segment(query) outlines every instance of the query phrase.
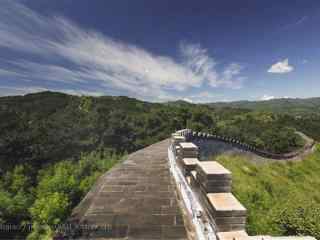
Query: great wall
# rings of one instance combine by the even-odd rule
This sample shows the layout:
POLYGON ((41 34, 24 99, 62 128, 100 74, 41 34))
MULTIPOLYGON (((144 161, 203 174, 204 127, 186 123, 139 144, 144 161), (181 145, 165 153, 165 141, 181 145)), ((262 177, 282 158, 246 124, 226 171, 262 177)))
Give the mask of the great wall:
POLYGON ((262 236, 248 236, 245 230, 247 210, 231 193, 232 173, 215 161, 203 161, 200 157, 203 148, 210 152, 210 148, 219 141, 241 151, 247 151, 269 159, 286 160, 294 159, 299 155, 313 151, 314 141, 306 141, 306 145, 301 151, 283 155, 268 153, 257 149, 234 139, 203 133, 194 132, 189 129, 184 129, 173 133, 171 138, 152 145, 129 155, 127 159, 116 166, 99 178, 91 190, 74 210, 69 221, 72 231, 68 234, 75 239, 195 239, 207 240, 278 239, 300 239, 315 240, 314 238, 305 236, 280 237, 262 236))

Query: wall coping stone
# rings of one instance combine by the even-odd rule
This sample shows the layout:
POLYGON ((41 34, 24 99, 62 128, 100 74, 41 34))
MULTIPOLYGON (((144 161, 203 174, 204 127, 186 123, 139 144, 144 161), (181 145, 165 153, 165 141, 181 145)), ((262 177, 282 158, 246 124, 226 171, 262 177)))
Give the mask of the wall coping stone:
POLYGON ((236 199, 232 193, 209 193, 208 192, 207 197, 212 206, 215 211, 226 211, 231 212, 235 211, 239 213, 239 212, 243 214, 244 216, 246 213, 246 208, 236 199))
POLYGON ((245 231, 232 231, 230 232, 218 232, 217 234, 218 240, 232 240, 237 239, 235 240, 245 239, 249 236, 248 235, 245 231))
POLYGON ((218 162, 212 161, 203 161, 198 163, 199 168, 208 176, 213 175, 231 175, 231 172, 225 168, 220 164, 218 162))
POLYGON ((197 146, 194 144, 190 142, 181 142, 180 145, 182 149, 191 150, 198 150, 198 146, 197 146))
POLYGON ((182 160, 184 165, 188 166, 192 166, 197 165, 199 161, 198 158, 183 158, 183 160, 182 160))

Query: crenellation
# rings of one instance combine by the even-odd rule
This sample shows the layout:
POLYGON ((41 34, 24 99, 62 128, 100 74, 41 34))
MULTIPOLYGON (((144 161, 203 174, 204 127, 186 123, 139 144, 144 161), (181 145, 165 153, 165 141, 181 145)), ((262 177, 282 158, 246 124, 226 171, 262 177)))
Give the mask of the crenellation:
POLYGON ((183 158, 183 165, 184 173, 187 177, 188 176, 192 173, 190 172, 195 170, 197 165, 199 161, 199 159, 197 158, 183 158))
POLYGON ((243 240, 248 238, 248 234, 244 231, 243 230, 241 231, 236 231, 222 232, 218 232, 217 237, 218 240, 243 240))
MULTIPOLYGON (((201 216, 208 220, 216 231, 216 236, 217 240, 246 240, 287 239, 295 239, 296 237, 282 237, 260 236, 248 236, 245 230, 247 213, 247 209, 243 206, 231 192, 232 184, 232 173, 220 164, 214 161, 200 161, 198 158, 200 148, 193 143, 189 142, 179 142, 179 153, 176 158, 177 163, 181 160, 182 164, 178 164, 187 180, 188 183, 198 197, 205 211, 201 216)), ((223 141, 232 144, 236 145, 242 149, 249 151, 253 151, 258 154, 277 157, 277 155, 258 150, 256 147, 244 143, 237 139, 221 136, 214 134, 208 134, 189 130, 191 140, 194 138, 205 141, 210 139, 223 141)), ((311 237, 297 237, 298 239, 316 240, 311 237)))
POLYGON ((198 150, 199 148, 194 144, 190 142, 181 142, 179 143, 180 149, 180 155, 181 159, 186 158, 197 158, 198 156, 198 150))

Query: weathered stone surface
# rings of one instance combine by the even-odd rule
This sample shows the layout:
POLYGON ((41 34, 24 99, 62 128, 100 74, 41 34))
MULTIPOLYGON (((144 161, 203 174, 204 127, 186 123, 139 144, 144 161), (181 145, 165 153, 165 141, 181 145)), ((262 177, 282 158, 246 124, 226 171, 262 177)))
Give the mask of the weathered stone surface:
POLYGON ((180 143, 180 146, 185 150, 196 150, 197 152, 198 148, 195 144, 194 144, 190 142, 184 142, 180 143))
POLYGON ((207 196, 211 203, 215 211, 223 213, 225 212, 228 213, 228 212, 232 213, 236 213, 238 212, 242 214, 240 215, 245 215, 246 213, 246 208, 230 193, 208 193, 207 196))
POLYGON ((199 185, 196 179, 197 178, 196 175, 197 174, 196 171, 191 171, 190 178, 190 187, 191 185, 194 189, 198 189, 199 191, 199 185))
POLYGON ((231 184, 232 182, 231 175, 230 171, 224 168, 223 166, 216 162, 210 161, 206 162, 200 162, 198 163, 196 168, 197 176, 197 180, 199 184, 201 189, 206 193, 214 193, 227 192, 231 192, 231 184))
POLYGON ((203 191, 204 194, 209 193, 226 193, 224 192, 230 193, 232 189, 231 185, 226 184, 222 185, 213 185, 209 183, 210 184, 204 184, 198 183, 199 185, 200 190, 203 191))
POLYGON ((226 231, 243 230, 245 229, 246 217, 246 210, 242 204, 230 193, 208 193, 207 197, 209 204, 209 209, 213 217, 219 231, 224 232, 226 231))
POLYGON ((179 156, 180 155, 181 147, 178 145, 173 145, 173 149, 175 153, 176 156, 179 156))
POLYGON ((170 175, 168 159, 167 158, 167 148, 169 144, 169 140, 165 140, 129 155, 127 160, 117 165, 99 179, 96 184, 79 205, 73 212, 71 222, 76 223, 99 227, 99 230, 82 231, 82 235, 93 239, 101 238, 106 239, 110 238, 115 239, 119 238, 132 239, 187 239, 186 230, 183 221, 183 217, 176 198, 175 185, 170 175))
POLYGON ((180 142, 179 144, 180 148, 181 146, 179 155, 181 159, 186 158, 197 158, 198 156, 198 148, 195 144, 188 142, 180 142))
POLYGON ((275 236, 261 235, 257 235, 259 236, 248 236, 250 237, 235 239, 238 240, 317 240, 313 237, 307 236, 283 236, 279 237, 275 236))
POLYGON ((218 240, 243 240, 247 239, 248 235, 245 231, 233 231, 229 232, 218 232, 217 234, 218 240))
POLYGON ((220 164, 218 162, 212 161, 204 161, 199 163, 198 165, 197 172, 200 174, 204 175, 207 179, 223 179, 221 178, 231 179, 231 172, 225 168, 220 164))
POLYGON ((185 142, 186 140, 187 139, 183 136, 177 135, 177 134, 173 136, 172 135, 171 142, 172 144, 177 145, 181 142, 185 142))
POLYGON ((190 175, 190 172, 194 170, 195 170, 196 167, 199 161, 197 158, 183 158, 182 161, 183 168, 185 175, 190 175))

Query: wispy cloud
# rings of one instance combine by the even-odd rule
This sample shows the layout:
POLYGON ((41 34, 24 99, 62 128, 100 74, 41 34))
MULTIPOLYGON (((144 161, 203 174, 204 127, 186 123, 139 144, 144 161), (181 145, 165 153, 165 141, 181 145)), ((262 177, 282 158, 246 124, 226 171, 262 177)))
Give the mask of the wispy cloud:
POLYGON ((308 19, 308 16, 304 16, 302 17, 298 20, 298 21, 293 24, 298 25, 304 22, 308 19))
POLYGON ((205 79, 209 85, 214 88, 217 87, 224 86, 224 87, 237 89, 242 87, 242 83, 247 78, 242 75, 242 71, 244 67, 237 63, 232 63, 226 66, 220 71, 217 70, 217 66, 220 64, 212 57, 210 57, 207 50, 202 48, 199 44, 188 44, 184 42, 180 46, 180 50, 184 60, 183 64, 188 68, 192 70, 194 74, 195 74, 202 79, 205 79))
POLYGON ((288 29, 292 27, 300 25, 306 21, 306 19, 307 21, 309 17, 307 16, 303 16, 301 17, 294 22, 286 25, 281 28, 286 29, 288 29))
POLYGON ((222 74, 222 77, 221 82, 227 86, 234 89, 238 89, 241 88, 243 83, 246 78, 245 76, 241 75, 241 71, 242 71, 244 67, 237 63, 232 63, 226 67, 222 74))
POLYGON ((183 41, 180 45, 180 50, 183 60, 183 65, 185 66, 189 69, 201 79, 206 79, 210 85, 211 86, 216 88, 219 84, 218 73, 216 69, 217 62, 214 58, 210 57, 206 49, 201 48, 200 44, 189 44, 183 41))
POLYGON ((236 62, 217 69, 217 61, 209 55, 208 51, 197 44, 182 43, 179 49, 182 57, 179 61, 167 56, 156 55, 130 44, 114 40, 94 30, 84 29, 62 17, 47 17, 37 13, 19 3, 7 0, 2 0, 0 11, 0 47, 4 48, 25 57, 19 59, 3 60, 6 64, 0 64, 0 77, 14 77, 19 80, 28 80, 38 85, 55 90, 55 84, 59 84, 60 88, 66 92, 81 93, 118 93, 151 100, 164 100, 182 96, 190 89, 197 88, 207 85, 213 87, 241 88, 244 78, 241 74, 243 67, 236 62), (61 84, 66 84, 65 89, 61 88, 61 84))
POLYGON ((276 73, 281 74, 288 73, 294 70, 294 67, 290 65, 289 66, 289 62, 288 59, 284 59, 283 61, 280 61, 272 65, 268 70, 269 73, 276 73))

